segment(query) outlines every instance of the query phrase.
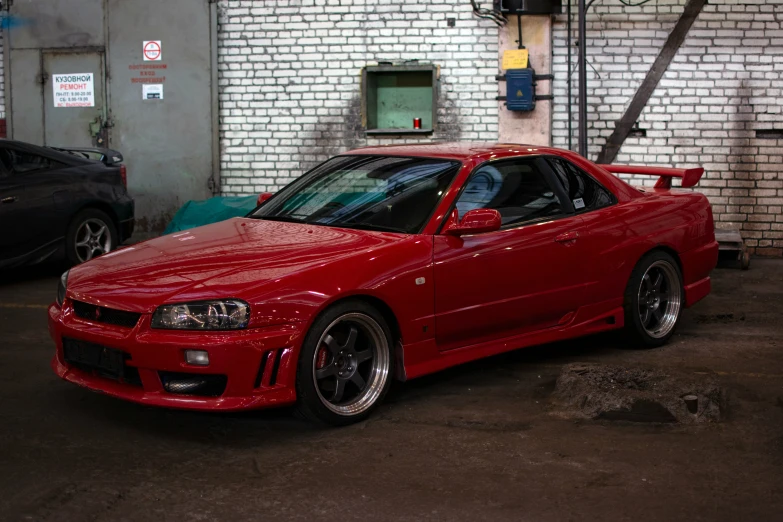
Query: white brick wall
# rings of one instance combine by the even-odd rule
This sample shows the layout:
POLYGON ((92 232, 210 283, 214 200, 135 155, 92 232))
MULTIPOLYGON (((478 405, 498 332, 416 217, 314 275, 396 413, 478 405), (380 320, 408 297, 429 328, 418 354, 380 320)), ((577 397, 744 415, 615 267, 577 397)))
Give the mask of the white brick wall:
MULTIPOLYGON (((761 254, 783 256, 783 140, 755 138, 756 129, 783 128, 783 0, 710 0, 693 26, 690 33, 639 119, 640 127, 648 130, 645 138, 628 138, 614 162, 679 166, 704 166, 708 172, 698 188, 710 197, 719 227, 740 228, 747 244, 761 254)), ((604 0, 594 5, 588 18, 589 93, 589 151, 594 160, 644 78, 682 12, 686 0, 656 0, 639 7, 627 7, 614 0, 604 0)), ((567 148, 566 46, 565 16, 559 16, 554 31, 555 111, 552 136, 555 146, 567 148)), ((574 103, 578 84, 574 73, 574 103)), ((577 148, 577 136, 573 135, 573 149, 577 148)))
POLYGON ((468 0, 222 0, 220 4, 219 55, 221 164, 222 190, 226 196, 277 190, 326 157, 359 146, 408 141, 447 140, 498 140, 497 82, 498 28, 493 22, 474 17, 468 0), (362 67, 382 61, 399 61, 417 59, 441 66, 440 94, 436 132, 431 137, 395 136, 382 139, 366 137, 361 126, 360 75, 362 67), (456 18, 455 27, 448 27, 447 18, 456 18))

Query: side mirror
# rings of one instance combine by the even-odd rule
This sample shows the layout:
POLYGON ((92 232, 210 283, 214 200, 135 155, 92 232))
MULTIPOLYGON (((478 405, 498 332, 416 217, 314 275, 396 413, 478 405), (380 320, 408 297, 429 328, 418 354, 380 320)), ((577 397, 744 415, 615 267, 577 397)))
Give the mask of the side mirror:
POLYGON ((459 223, 450 226, 443 232, 448 235, 458 236, 483 233, 500 230, 502 224, 500 213, 494 209, 475 209, 467 212, 459 223))
POLYGON ((260 205, 272 197, 275 194, 268 192, 267 192, 259 194, 257 200, 257 206, 260 205))

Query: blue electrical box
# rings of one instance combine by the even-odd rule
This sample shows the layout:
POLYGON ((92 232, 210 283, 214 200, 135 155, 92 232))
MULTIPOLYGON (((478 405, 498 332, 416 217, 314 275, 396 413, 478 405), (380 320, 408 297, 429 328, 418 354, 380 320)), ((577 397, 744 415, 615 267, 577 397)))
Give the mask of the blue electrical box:
POLYGON ((522 69, 511 69, 506 72, 505 76, 507 87, 506 102, 508 110, 517 111, 533 111, 535 108, 536 95, 535 97, 535 71, 531 68, 526 68, 522 69))

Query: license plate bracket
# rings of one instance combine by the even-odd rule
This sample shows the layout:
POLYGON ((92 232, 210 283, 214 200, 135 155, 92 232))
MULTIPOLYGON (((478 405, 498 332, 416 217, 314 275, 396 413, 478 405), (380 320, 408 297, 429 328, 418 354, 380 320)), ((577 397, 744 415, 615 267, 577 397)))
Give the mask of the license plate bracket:
POLYGON ((87 342, 64 339, 63 343, 64 359, 68 362, 84 369, 94 370, 107 377, 120 380, 124 378, 126 365, 125 360, 129 358, 128 354, 119 350, 87 342))

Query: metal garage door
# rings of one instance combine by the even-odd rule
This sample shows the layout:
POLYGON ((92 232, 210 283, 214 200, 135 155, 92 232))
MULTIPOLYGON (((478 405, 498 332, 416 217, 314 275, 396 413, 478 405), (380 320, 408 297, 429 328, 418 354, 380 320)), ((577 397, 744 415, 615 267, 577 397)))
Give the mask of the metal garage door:
POLYGON ((34 143, 61 146, 103 145, 122 151, 128 170, 128 185, 137 205, 138 232, 159 232, 182 203, 190 199, 204 199, 218 189, 217 121, 216 48, 216 5, 207 0, 60 0, 53 2, 14 2, 9 8, 10 23, 4 24, 7 117, 9 137, 34 143), (59 85, 57 80, 74 79, 74 85, 59 85), (84 75, 91 75, 92 84, 87 87, 84 75))
POLYGON ((93 133, 99 130, 104 117, 104 72, 103 53, 95 52, 43 51, 43 69, 46 73, 43 88, 44 144, 50 146, 92 146, 94 138, 93 133), (69 90, 62 87, 76 86, 80 88, 83 84, 83 89, 69 90), (63 96, 54 95, 61 92, 63 96))

